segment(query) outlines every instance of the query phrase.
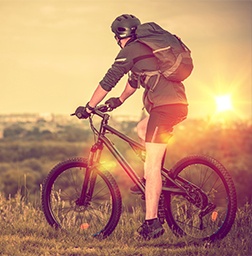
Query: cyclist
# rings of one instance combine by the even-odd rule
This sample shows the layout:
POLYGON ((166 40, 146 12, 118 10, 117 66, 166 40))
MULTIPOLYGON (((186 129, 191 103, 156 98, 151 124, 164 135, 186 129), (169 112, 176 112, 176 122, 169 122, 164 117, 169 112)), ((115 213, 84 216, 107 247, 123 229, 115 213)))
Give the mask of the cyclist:
MULTIPOLYGON (((110 69, 107 72, 95 90, 90 100, 85 107, 81 106, 76 109, 76 113, 79 118, 88 118, 96 105, 102 101, 105 97, 124 75, 130 73, 128 80, 124 89, 119 97, 113 97, 104 102, 114 109, 118 107, 139 88, 139 83, 144 87, 143 102, 149 116, 142 120, 137 127, 137 131, 140 138, 145 142, 146 152, 146 158, 144 166, 144 179, 146 183, 145 197, 146 203, 146 207, 145 220, 138 230, 139 234, 146 239, 156 238, 163 234, 164 230, 157 216, 159 200, 162 188, 161 171, 162 162, 165 156, 168 141, 174 126, 186 118, 188 110, 188 105, 184 85, 180 82, 176 82, 170 81, 161 75, 157 82, 156 77, 151 77, 147 83, 144 83, 144 75, 138 75, 143 71, 151 71, 158 70, 158 61, 153 55, 151 49, 147 46, 137 41, 135 33, 137 26, 141 24, 138 18, 130 14, 123 14, 115 19, 112 24, 111 28, 117 42, 121 49, 110 69), (154 83, 155 89, 151 90, 154 83)), ((137 188, 134 187, 130 189, 137 194, 137 188)))

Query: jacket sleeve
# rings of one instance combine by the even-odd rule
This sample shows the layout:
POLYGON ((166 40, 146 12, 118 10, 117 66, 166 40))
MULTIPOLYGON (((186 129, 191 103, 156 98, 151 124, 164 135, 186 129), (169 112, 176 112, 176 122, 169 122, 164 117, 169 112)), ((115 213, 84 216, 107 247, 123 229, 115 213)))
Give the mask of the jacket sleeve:
POLYGON ((133 62, 131 58, 129 58, 129 54, 127 54, 127 50, 128 49, 124 48, 119 53, 110 69, 107 72, 104 77, 100 82, 101 87, 105 90, 108 91, 110 91, 119 81, 124 75, 130 71, 133 65, 133 62))

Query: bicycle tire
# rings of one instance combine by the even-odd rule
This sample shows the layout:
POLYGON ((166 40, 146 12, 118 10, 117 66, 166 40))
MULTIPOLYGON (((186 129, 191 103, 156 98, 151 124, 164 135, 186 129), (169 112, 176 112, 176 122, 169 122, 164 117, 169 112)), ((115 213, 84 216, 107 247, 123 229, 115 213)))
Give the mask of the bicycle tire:
POLYGON ((97 176, 91 201, 85 206, 78 206, 76 202, 80 196, 85 173, 86 173, 87 164, 87 160, 83 158, 73 158, 60 163, 51 170, 44 182, 42 189, 42 209, 47 221, 52 227, 64 229, 70 231, 76 231, 86 237, 94 236, 93 237, 105 238, 111 234, 116 227, 120 218, 122 207, 122 203, 120 191, 116 182, 111 174, 105 170, 95 169, 97 176))
POLYGON ((237 209, 237 202, 235 186, 230 175, 223 165, 211 157, 197 155, 183 158, 179 162, 175 164, 171 171, 171 175, 175 181, 178 181, 180 177, 186 178, 186 180, 193 184, 198 186, 207 196, 208 202, 212 202, 215 208, 207 213, 204 217, 200 217, 200 213, 201 209, 193 204, 183 196, 174 193, 165 193, 165 210, 166 220, 169 226, 176 236, 182 236, 187 235, 195 238, 205 240, 210 240, 223 239, 229 232, 234 222, 237 209))

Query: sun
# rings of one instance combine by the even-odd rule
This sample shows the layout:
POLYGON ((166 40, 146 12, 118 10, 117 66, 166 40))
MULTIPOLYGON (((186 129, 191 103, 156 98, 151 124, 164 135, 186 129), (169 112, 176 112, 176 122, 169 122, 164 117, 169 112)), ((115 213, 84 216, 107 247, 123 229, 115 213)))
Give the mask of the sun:
POLYGON ((216 110, 218 113, 228 111, 233 110, 232 100, 230 95, 228 94, 224 95, 216 96, 215 98, 216 106, 216 110))

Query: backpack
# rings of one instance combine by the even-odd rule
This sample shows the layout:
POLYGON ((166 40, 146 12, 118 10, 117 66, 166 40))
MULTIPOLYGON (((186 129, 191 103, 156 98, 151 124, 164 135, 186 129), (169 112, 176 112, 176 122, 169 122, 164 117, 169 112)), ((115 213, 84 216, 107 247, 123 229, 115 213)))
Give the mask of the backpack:
MULTIPOLYGON (((156 85, 158 81, 161 73, 169 80, 172 81, 180 82, 186 79, 191 73, 193 69, 193 64, 191 56, 191 52, 187 46, 181 41, 181 39, 165 30, 155 23, 151 22, 139 25, 136 30, 136 40, 146 45, 151 48, 154 55, 158 60, 159 64, 159 70, 155 71, 145 71, 141 74, 146 76, 145 82, 146 84, 150 77, 156 75, 157 79, 155 85, 156 85)), ((148 58, 151 56, 149 55, 138 57, 134 62, 138 61, 141 59, 148 58)))

